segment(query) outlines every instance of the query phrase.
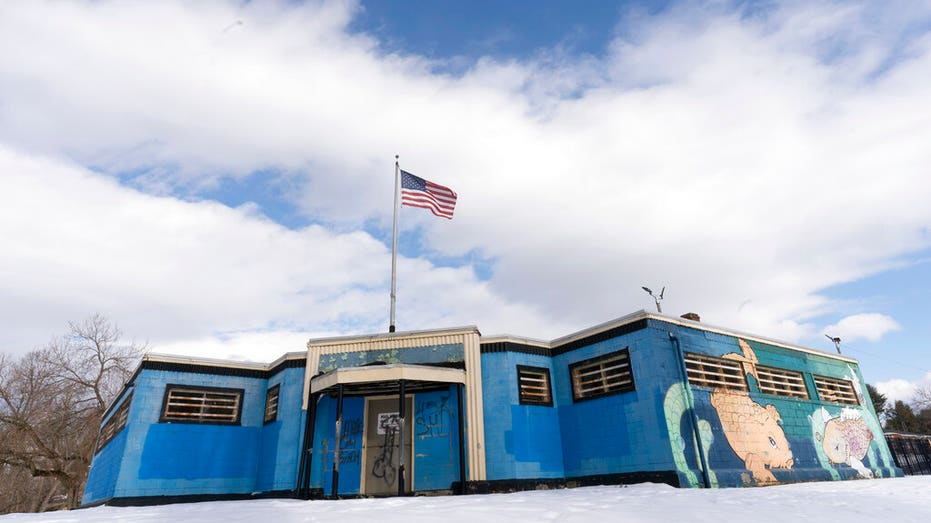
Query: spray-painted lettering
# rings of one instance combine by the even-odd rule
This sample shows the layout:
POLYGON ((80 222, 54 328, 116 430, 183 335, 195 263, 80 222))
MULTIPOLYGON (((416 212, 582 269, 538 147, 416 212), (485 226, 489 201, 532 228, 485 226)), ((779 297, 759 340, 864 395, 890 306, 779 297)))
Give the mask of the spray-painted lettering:
POLYGON ((415 414, 416 435, 420 437, 441 437, 449 435, 453 415, 449 405, 449 395, 439 397, 439 400, 430 400, 424 401, 419 405, 415 414))

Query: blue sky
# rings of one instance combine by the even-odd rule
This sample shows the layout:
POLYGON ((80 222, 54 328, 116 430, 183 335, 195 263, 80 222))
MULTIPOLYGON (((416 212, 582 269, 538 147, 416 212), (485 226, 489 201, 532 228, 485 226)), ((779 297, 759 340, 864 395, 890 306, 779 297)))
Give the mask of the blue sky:
POLYGON ((404 0, 393 2, 361 2, 363 9, 350 28, 354 31, 375 36, 385 51, 419 55, 443 61, 458 57, 470 61, 489 56, 501 59, 525 59, 559 46, 572 53, 602 54, 613 37, 622 13, 630 9, 658 10, 667 2, 627 2, 623 4, 593 0, 575 2, 557 1, 531 1, 497 2, 490 0, 438 2, 404 0))
POLYGON ((925 315, 931 304, 931 175, 931 99, 931 9, 919 3, 491 1, 161 2, 156 5, 72 0, 0 6, 0 160, 5 246, 0 298, 12 326, 0 339, 3 349, 18 353, 41 344, 70 321, 100 311, 158 351, 267 361, 302 347, 308 336, 384 331, 387 315, 394 154, 406 170, 456 189, 460 197, 454 221, 439 220, 412 208, 401 210, 399 329, 475 324, 485 332, 550 339, 652 305, 640 286, 667 287, 664 310, 673 315, 696 311, 708 322, 833 352, 825 333, 842 337, 844 352, 861 360, 865 378, 897 398, 931 382, 931 360, 924 347, 931 334, 925 315))

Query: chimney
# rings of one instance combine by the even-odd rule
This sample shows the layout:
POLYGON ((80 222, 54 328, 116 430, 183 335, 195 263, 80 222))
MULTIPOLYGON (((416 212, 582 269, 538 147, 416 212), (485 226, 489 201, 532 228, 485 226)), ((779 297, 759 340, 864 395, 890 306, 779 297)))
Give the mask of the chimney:
POLYGON ((688 313, 681 315, 681 318, 697 322, 700 322, 700 316, 696 313, 692 312, 688 312, 688 313))

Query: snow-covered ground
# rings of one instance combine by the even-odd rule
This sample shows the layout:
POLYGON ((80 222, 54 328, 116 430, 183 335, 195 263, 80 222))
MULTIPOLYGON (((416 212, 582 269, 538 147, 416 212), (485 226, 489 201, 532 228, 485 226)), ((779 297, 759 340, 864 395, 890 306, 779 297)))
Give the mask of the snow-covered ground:
POLYGON ((252 522, 272 523, 311 522, 353 523, 358 522, 397 523, 441 522, 445 523, 554 522, 606 523, 611 522, 759 522, 868 523, 931 522, 931 476, 889 479, 796 484, 761 488, 741 488, 708 490, 679 489, 657 484, 613 486, 489 495, 344 500, 336 501, 260 500, 182 504, 152 507, 102 507, 66 512, 39 514, 16 514, 0 517, 3 522, 81 523, 100 522, 208 522, 213 523, 252 522))

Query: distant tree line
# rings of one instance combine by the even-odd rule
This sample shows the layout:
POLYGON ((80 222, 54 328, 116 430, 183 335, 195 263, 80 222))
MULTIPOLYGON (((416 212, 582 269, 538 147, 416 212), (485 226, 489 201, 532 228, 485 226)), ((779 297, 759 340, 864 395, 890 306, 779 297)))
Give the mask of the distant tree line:
POLYGON ((901 432, 921 434, 931 434, 931 385, 918 389, 910 404, 898 399, 890 405, 887 397, 870 385, 866 385, 875 409, 880 418, 885 420, 884 430, 891 432, 901 432))
POLYGON ((105 317, 98 314, 77 323, 69 323, 68 333, 17 359, 0 353, 0 514, 15 512, 38 512, 79 506, 103 414, 127 381, 145 347, 120 343, 121 331, 105 317))

